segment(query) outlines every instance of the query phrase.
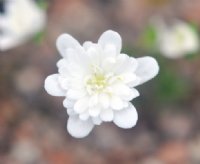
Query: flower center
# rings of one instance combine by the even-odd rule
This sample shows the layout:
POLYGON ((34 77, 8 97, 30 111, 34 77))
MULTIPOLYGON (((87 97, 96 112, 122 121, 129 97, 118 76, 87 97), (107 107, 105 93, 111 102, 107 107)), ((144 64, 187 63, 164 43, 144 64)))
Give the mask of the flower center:
POLYGON ((93 75, 89 77, 86 81, 86 87, 89 94, 96 93, 98 93, 103 92, 103 91, 106 87, 108 84, 108 79, 104 74, 100 73, 94 73, 93 75))
POLYGON ((180 44, 184 43, 185 38, 184 33, 183 33, 180 31, 176 31, 176 38, 178 43, 180 44))
POLYGON ((98 66, 94 65, 91 65, 92 73, 93 74, 91 74, 85 78, 85 86, 87 91, 89 95, 103 93, 105 93, 109 95, 112 93, 112 90, 110 86, 114 84, 115 83, 123 81, 121 80, 123 79, 119 76, 116 76, 115 74, 111 72, 107 72, 107 73, 103 71, 103 69, 98 66))

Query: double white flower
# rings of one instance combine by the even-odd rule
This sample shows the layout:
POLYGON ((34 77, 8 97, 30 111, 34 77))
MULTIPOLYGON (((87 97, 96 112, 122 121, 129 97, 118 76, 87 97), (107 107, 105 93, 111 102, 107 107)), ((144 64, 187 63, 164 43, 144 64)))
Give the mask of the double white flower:
POLYGON ((186 23, 181 21, 178 21, 175 23, 170 27, 166 26, 165 24, 161 22, 158 27, 158 46, 160 50, 163 55, 169 58, 179 58, 191 53, 194 53, 199 50, 200 41, 199 40, 198 34, 193 30, 191 26, 186 23))
POLYGON ((32 0, 7 0, 3 2, 4 4, 5 11, 4 13, 0 13, 0 33, 1 31, 0 38, 0 50, 4 51, 15 47, 21 44, 28 39, 33 35, 43 29, 46 23, 46 12, 39 8, 36 3, 32 0))
POLYGON ((151 57, 134 58, 122 53, 120 53, 122 45, 122 41, 120 35, 116 32, 110 30, 103 33, 99 38, 98 43, 86 42, 81 46, 78 41, 68 34, 63 34, 57 38, 57 48, 63 58, 57 62, 58 72, 60 73, 48 76, 45 81, 45 88, 48 93, 54 96, 65 96, 63 103, 64 107, 66 107, 69 115, 67 126, 68 131, 73 137, 80 138, 87 136, 91 131, 95 125, 100 125, 102 121, 109 122, 113 121, 118 126, 126 129, 135 126, 138 119, 137 111, 130 101, 140 95, 139 94, 135 87, 151 79, 158 73, 159 69, 158 65, 155 59, 151 57))

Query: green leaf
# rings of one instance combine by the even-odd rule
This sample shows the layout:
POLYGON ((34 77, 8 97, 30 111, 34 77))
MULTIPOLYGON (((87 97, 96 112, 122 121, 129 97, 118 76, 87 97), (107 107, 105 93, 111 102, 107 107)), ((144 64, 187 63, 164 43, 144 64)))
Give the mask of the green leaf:
POLYGON ((44 40, 45 35, 45 31, 40 31, 42 32, 38 32, 33 38, 33 40, 34 42, 39 44, 42 43, 43 39, 44 40))
POLYGON ((180 100, 184 98, 187 94, 188 89, 189 89, 184 78, 179 76, 174 70, 169 67, 171 66, 165 63, 163 63, 167 65, 162 65, 161 68, 159 75, 157 79, 158 80, 157 83, 157 96, 161 103, 162 102, 171 102, 180 100))
POLYGON ((192 30, 198 35, 199 29, 199 27, 197 23, 195 22, 192 22, 188 23, 192 30))
POLYGON ((48 4, 47 0, 37 0, 37 2, 38 6, 42 9, 47 10, 48 6, 48 4))
POLYGON ((192 53, 185 55, 185 59, 189 60, 193 60, 197 59, 197 56, 198 58, 200 54, 198 53, 192 53))
POLYGON ((143 33, 141 37, 141 44, 143 44, 143 46, 150 49, 155 48, 155 47, 157 40, 157 33, 155 27, 151 25, 150 25, 145 28, 143 33))

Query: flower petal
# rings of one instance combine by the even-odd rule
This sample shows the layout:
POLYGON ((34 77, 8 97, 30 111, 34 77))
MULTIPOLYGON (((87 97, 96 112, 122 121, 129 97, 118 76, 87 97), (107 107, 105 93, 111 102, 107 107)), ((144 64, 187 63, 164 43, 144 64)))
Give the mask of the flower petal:
POLYGON ((140 85, 140 79, 135 73, 129 72, 128 73, 124 73, 120 75, 120 76, 124 82, 126 84, 130 87, 134 87, 138 85, 139 83, 140 85))
POLYGON ((66 110, 68 115, 72 116, 70 115, 76 115, 76 114, 73 108, 67 108, 66 110))
POLYGON ((99 125, 103 122, 102 121, 98 116, 96 117, 92 117, 92 120, 95 125, 99 125))
POLYGON ((70 35, 68 34, 63 34, 59 36, 56 42, 56 45, 58 50, 61 55, 61 56, 65 57, 66 55, 66 50, 70 48, 74 49, 78 47, 80 47, 80 45, 78 41, 70 35))
POLYGON ((104 108, 108 108, 110 104, 109 100, 109 96, 106 94, 103 93, 99 95, 99 101, 100 105, 104 108))
POLYGON ((140 95, 138 91, 134 88, 129 88, 127 87, 122 93, 121 98, 125 101, 130 101, 135 98, 139 96, 140 95))
POLYGON ((147 81, 153 78, 157 75, 159 71, 159 67, 157 61, 152 57, 147 56, 145 57, 137 58, 138 62, 138 66, 135 73, 136 73, 137 76, 141 78, 140 80, 140 84, 138 85, 142 84, 147 81))
POLYGON ((117 85, 113 85, 112 89, 114 94, 120 97, 122 100, 129 101, 139 96, 139 92, 134 88, 131 88, 125 85, 121 84, 115 84, 117 85))
POLYGON ((95 44, 90 41, 86 41, 83 43, 83 47, 86 51, 87 50, 91 47, 95 45, 95 44))
POLYGON ((69 82, 67 78, 62 76, 59 76, 58 81, 62 89, 63 87, 64 90, 68 90, 69 88, 69 82))
POLYGON ((65 96, 65 92, 60 86, 58 82, 58 74, 54 74, 49 76, 45 79, 45 82, 44 87, 48 94, 52 95, 53 96, 65 96))
POLYGON ((70 136, 72 136, 76 138, 81 138, 85 137, 90 133, 94 126, 93 122, 89 119, 87 121, 83 121, 78 118, 78 116, 70 116, 68 120, 67 127, 68 132, 72 135, 70 136))
POLYGON ((84 121, 86 121, 89 117, 89 116, 88 112, 83 112, 85 113, 81 113, 79 116, 80 119, 84 121))
POLYGON ((98 41, 98 45, 99 44, 101 45, 103 49, 106 49, 106 47, 111 45, 115 46, 117 53, 119 54, 121 50, 122 44, 121 36, 116 32, 111 30, 107 30, 109 31, 104 32, 100 37, 98 41))
POLYGON ((56 64, 58 68, 60 67, 64 67, 68 65, 66 64, 68 64, 66 59, 64 58, 63 58, 59 60, 56 64))
POLYGON ((115 110, 121 110, 123 107, 123 102, 121 98, 117 96, 113 96, 112 95, 110 104, 111 108, 113 108, 115 110))
POLYGON ((84 90, 80 89, 69 89, 67 93, 67 97, 70 99, 74 99, 75 100, 85 96, 85 94, 86 94, 84 90))
POLYGON ((114 115, 112 110, 110 109, 106 109, 102 111, 100 115, 100 118, 103 120, 101 121, 109 122, 113 120, 114 115))
POLYGON ((66 108, 73 108, 75 102, 70 100, 66 98, 65 98, 63 102, 63 106, 66 108))
POLYGON ((118 64, 116 65, 118 65, 118 69, 116 69, 116 73, 121 74, 129 72, 133 72, 137 69, 138 65, 138 62, 136 58, 130 57, 126 54, 119 54, 117 57, 118 64))
MULTIPOLYGON (((19 38, 15 38, 13 35, 9 34, 10 35, 1 35, 0 46, 0 51, 5 51, 9 49, 13 48, 23 43, 23 39, 19 38)), ((0 21, 1 23, 1 19, 0 21)))
POLYGON ((91 107, 95 107, 93 106, 97 105, 98 101, 98 95, 96 93, 95 95, 91 95, 89 99, 89 106, 91 107))
POLYGON ((128 104, 130 105, 126 108, 120 111, 115 111, 114 116, 113 122, 119 127, 126 129, 131 128, 135 126, 138 119, 138 115, 136 110, 134 106, 132 104, 128 104))
POLYGON ((80 99, 75 103, 74 108, 74 110, 78 113, 82 113, 87 109, 89 104, 88 103, 89 101, 87 97, 84 97, 80 99))
POLYGON ((101 110, 101 108, 97 107, 92 107, 94 108, 90 108, 89 111, 89 115, 93 117, 97 117, 99 114, 101 110))

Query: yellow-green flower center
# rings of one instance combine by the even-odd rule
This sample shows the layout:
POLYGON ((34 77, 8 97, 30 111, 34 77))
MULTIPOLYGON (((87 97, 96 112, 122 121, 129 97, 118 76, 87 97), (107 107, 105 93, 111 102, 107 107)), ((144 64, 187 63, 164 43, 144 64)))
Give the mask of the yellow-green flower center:
POLYGON ((88 90, 90 93, 93 92, 97 93, 102 92, 107 85, 108 83, 107 79, 104 74, 95 74, 97 73, 94 74, 89 78, 88 79, 86 82, 86 86, 88 90))
POLYGON ((185 36, 183 32, 182 31, 178 31, 177 29, 176 34, 176 38, 179 44, 182 44, 185 40, 185 36))

